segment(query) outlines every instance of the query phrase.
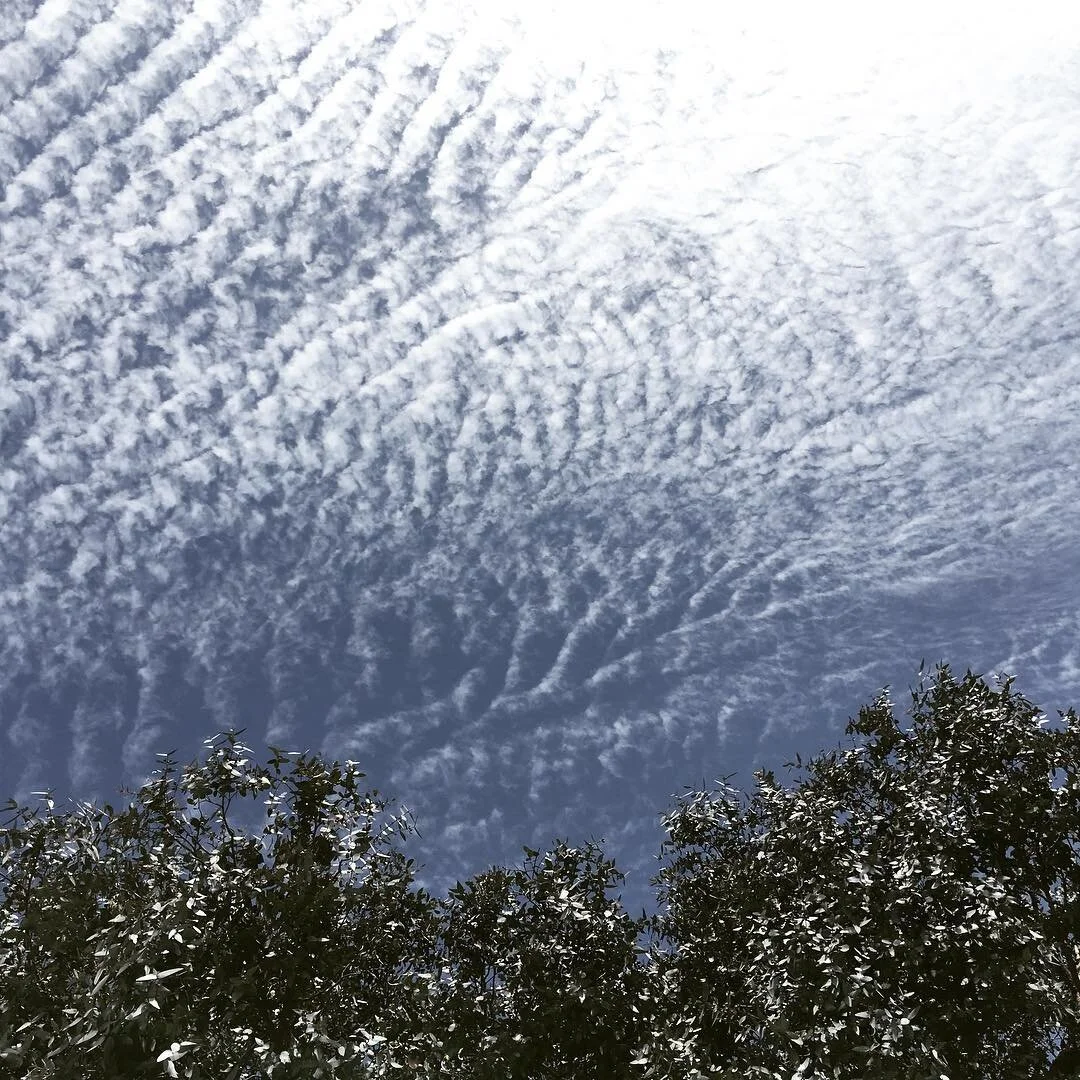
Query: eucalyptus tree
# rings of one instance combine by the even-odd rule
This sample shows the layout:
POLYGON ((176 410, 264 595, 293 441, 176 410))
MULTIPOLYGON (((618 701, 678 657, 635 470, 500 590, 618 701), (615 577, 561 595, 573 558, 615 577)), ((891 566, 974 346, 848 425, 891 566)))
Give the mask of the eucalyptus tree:
POLYGON ((912 692, 911 725, 902 728, 886 691, 846 726, 854 745, 787 765, 804 767, 804 776, 787 788, 769 771, 755 773, 755 791, 746 797, 721 781, 718 790, 690 792, 667 817, 663 867, 654 882, 662 903, 655 971, 667 1006, 648 1075, 982 1080, 1080 1075, 1080 985, 1077 932, 1080 927, 1080 723, 1072 710, 1054 727, 1005 679, 994 688, 970 671, 959 681, 942 665, 912 692))
POLYGON ((434 901, 413 883, 413 866, 398 846, 414 829, 410 817, 361 785, 355 763, 326 765, 318 758, 275 751, 266 767, 255 765, 233 731, 203 762, 179 771, 170 756, 125 810, 84 805, 60 814, 46 792, 47 814, 19 808, 0 834, 0 1070, 31 1080, 172 1076, 237 1080, 242 1076, 378 1075, 394 1062, 395 1033, 410 1027, 427 994, 426 974, 436 929, 434 901), (266 820, 261 837, 233 826, 228 814, 235 799, 265 794, 266 820))
POLYGON ((520 868, 495 867, 451 889, 440 905, 440 982, 437 1007, 429 1019, 440 1038, 437 1056, 428 1063, 432 1075, 463 1080, 522 1080, 591 1077, 630 1078, 641 1074, 633 1062, 646 1041, 650 1017, 650 970, 642 941, 647 919, 631 918, 614 892, 624 877, 596 842, 578 846, 560 842, 544 853, 526 847, 520 868))
POLYGON ((419 886, 402 846, 415 829, 411 818, 362 785, 358 767, 276 750, 264 768, 230 731, 203 762, 178 770, 170 756, 125 810, 84 805, 64 814, 17 809, 0 836, 0 1075, 39 1080, 157 1077, 493 1080, 792 1078, 903 1080, 1045 1080, 1080 1075, 1080 721, 1071 710, 1056 728, 1005 679, 995 689, 969 671, 960 681, 942 666, 912 693, 911 723, 903 728, 886 692, 847 725, 854 745, 790 764, 804 772, 790 787, 761 771, 749 796, 729 787, 687 793, 665 817, 655 917, 630 918, 616 892, 624 878, 597 842, 526 851, 520 867, 491 867, 435 898, 419 886), (235 799, 264 799, 262 834, 235 825, 235 799))
POLYGON ((458 884, 440 901, 415 884, 413 866, 399 846, 415 831, 411 818, 362 785, 356 766, 274 751, 266 767, 255 765, 234 731, 200 763, 177 771, 171 755, 125 810, 84 805, 60 814, 46 792, 47 814, 18 808, 0 836, 0 1074, 36 1080, 156 1077, 243 1080, 313 1076, 363 1080, 385 1077, 511 1078, 637 1075, 634 1054, 644 1042, 649 970, 640 939, 646 920, 630 918, 613 892, 623 877, 596 843, 531 851, 517 869, 495 867, 458 884), (260 836, 236 824, 235 800, 264 796, 267 819, 260 836))

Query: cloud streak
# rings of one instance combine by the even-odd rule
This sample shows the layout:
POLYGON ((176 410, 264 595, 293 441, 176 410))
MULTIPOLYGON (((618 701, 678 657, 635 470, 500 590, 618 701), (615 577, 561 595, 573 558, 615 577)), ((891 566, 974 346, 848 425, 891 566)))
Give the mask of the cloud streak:
POLYGON ((884 38, 860 60, 763 40, 761 30, 667 41, 597 23, 608 50, 562 41, 533 22, 430 5, 128 2, 12 8, 0 30, 0 551, 0 716, 8 746, 0 777, 20 798, 46 783, 90 793, 147 773, 153 752, 181 742, 189 757, 213 730, 248 724, 248 739, 307 745, 361 760, 378 784, 419 806, 427 824, 423 856, 437 876, 557 831, 618 833, 629 861, 647 860, 645 820, 682 784, 732 771, 814 722, 816 745, 883 679, 908 678, 920 654, 1013 666, 1056 694, 1076 686, 1075 595, 1062 589, 1077 556, 1073 415, 1080 404, 1075 286, 1080 241, 1080 204, 1071 181, 1080 148, 1076 35, 1004 52, 987 35, 972 62, 944 64, 944 45, 920 67, 884 38))

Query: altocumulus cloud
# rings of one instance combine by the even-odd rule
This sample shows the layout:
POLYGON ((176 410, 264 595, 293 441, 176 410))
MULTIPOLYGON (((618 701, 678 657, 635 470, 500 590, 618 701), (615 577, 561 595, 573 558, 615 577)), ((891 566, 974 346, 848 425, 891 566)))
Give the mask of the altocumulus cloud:
POLYGON ((796 744, 819 746, 880 682, 909 678, 921 655, 1019 671, 1027 689, 1067 697, 1077 689, 1077 590, 1080 208, 1080 25, 1029 11, 1021 25, 987 10, 947 25, 908 7, 881 23, 834 18, 697 22, 689 8, 530 7, 266 0, 7 0, 0 18, 0 707, 3 796, 44 788, 99 798, 148 774, 156 751, 177 747, 186 761, 215 730, 246 725, 246 741, 350 757, 421 814, 421 857, 436 882, 557 834, 607 834, 625 864, 647 868, 656 840, 652 816, 674 791, 796 744))

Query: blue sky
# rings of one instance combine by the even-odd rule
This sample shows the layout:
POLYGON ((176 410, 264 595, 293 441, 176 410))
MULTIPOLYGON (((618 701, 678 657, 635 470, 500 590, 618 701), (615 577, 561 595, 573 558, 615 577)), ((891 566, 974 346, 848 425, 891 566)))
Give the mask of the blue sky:
POLYGON ((0 28, 0 795, 104 798, 147 777, 160 750, 190 761, 214 732, 236 725, 260 757, 268 743, 358 760, 374 785, 416 810, 423 836, 414 849, 436 887, 559 837, 604 836, 641 897, 661 838, 656 817, 683 788, 837 744, 846 720, 886 682, 902 706, 921 659, 1011 674, 1050 713, 1077 703, 1080 341, 1080 18, 1050 6, 918 5, 886 15, 838 5, 702 17, 704 5, 466 4, 226 0, 7 1, 0 28))

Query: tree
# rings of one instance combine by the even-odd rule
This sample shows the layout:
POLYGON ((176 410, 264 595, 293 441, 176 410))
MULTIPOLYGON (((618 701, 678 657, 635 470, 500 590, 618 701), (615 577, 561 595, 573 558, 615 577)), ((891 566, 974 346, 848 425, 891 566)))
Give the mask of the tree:
POLYGON ((593 841, 578 848, 561 841, 545 854, 525 847, 525 863, 514 871, 496 867, 452 889, 440 905, 441 920, 439 965, 442 977, 431 1022, 440 1035, 437 1059, 430 1062, 433 1075, 464 1080, 523 1080, 589 1077, 623 1078, 639 1075, 631 1063, 647 1035, 647 974, 638 942, 646 921, 631 919, 611 892, 624 877, 593 841))
POLYGON ((266 768, 253 765, 231 731, 203 765, 189 765, 179 782, 171 757, 124 812, 87 805, 59 815, 47 794, 48 817, 21 809, 0 835, 3 905, 0 909, 0 1062, 29 1080, 170 1076, 237 1079, 258 1068, 265 1076, 331 1075, 346 1062, 364 1062, 372 1076, 394 1057, 396 1032, 409 1027, 428 986, 422 977, 436 930, 434 901, 412 884, 413 867, 395 844, 413 830, 407 815, 390 816, 388 802, 360 788, 355 764, 326 766, 317 759, 275 751, 266 768), (235 830, 227 817, 233 798, 266 793, 267 822, 260 839, 235 830), (295 755, 289 774, 281 765, 295 755))
POLYGON ((958 682, 944 665, 912 693, 911 728, 901 730, 886 691, 846 727, 862 744, 811 758, 799 783, 784 789, 770 772, 755 773, 756 791, 746 799, 723 782, 715 792, 690 792, 665 819, 664 865, 655 880, 664 909, 657 920, 656 974, 669 1007, 652 1061, 656 1076, 801 1077, 985 1080, 1075 1075, 1080 1028, 1077 927, 1080 920, 1080 722, 1071 710, 1056 731, 1007 679, 996 690, 970 671, 958 682))
POLYGON ((995 689, 969 671, 960 681, 942 666, 912 693, 911 724, 901 729, 886 691, 847 725, 853 746, 812 757, 790 788, 762 770, 749 796, 728 787, 687 793, 665 817, 656 917, 632 919, 614 894, 623 877, 598 843, 526 850, 520 867, 491 867, 436 899, 415 885, 413 865, 398 846, 414 831, 411 819, 362 786, 356 767, 273 750, 266 767, 255 766, 234 732, 179 774, 170 757, 125 810, 84 805, 64 815, 19 809, 0 833, 0 1075, 27 1080, 124 1080, 145 1077, 493 1080, 768 1078, 772 1080, 1060 1080, 1080 1074, 1080 719, 1070 710, 1057 730, 1006 679, 995 689), (229 808, 248 796, 265 799, 266 825, 255 835, 237 828, 229 808))

